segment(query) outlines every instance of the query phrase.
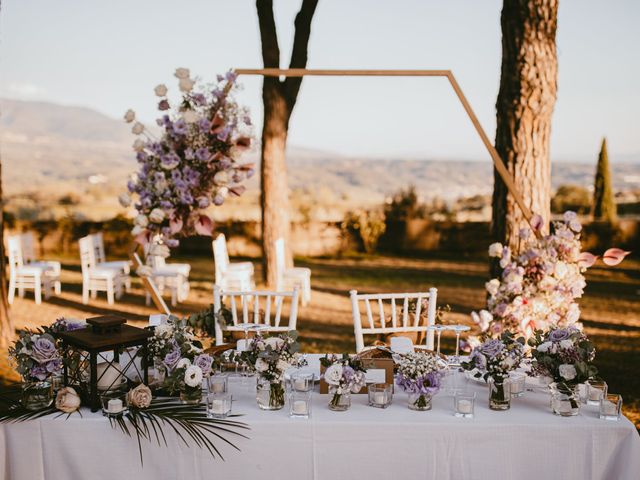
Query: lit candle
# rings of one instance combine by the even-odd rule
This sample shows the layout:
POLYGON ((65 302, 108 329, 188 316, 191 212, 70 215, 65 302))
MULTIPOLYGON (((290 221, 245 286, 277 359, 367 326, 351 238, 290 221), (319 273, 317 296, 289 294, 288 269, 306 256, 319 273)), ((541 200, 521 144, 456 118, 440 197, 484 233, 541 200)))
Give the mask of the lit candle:
POLYGON ((599 401, 603 395, 603 391, 598 388, 590 387, 589 388, 589 400, 592 401, 599 401))
POLYGON ((103 390, 107 390, 112 389, 119 386, 120 373, 112 364, 104 362, 97 365, 97 383, 98 389, 103 390))
POLYGON ((303 378, 296 378, 293 383, 294 389, 300 391, 305 391, 307 388, 307 383, 305 379, 303 378))
POLYGON ((225 389, 224 382, 222 381, 218 382, 213 382, 212 385, 212 393, 225 393, 225 389))
POLYGON ((226 402, 222 399, 215 399, 212 401, 211 408, 211 412, 215 414, 223 414, 227 413, 226 404, 225 406, 226 402))
POLYGON ((293 414, 298 415, 308 415, 308 411, 307 402, 303 400, 297 400, 293 402, 292 410, 293 414))
POLYGON ((119 413, 123 411, 124 410, 123 405, 123 403, 121 399, 116 398, 114 399, 110 399, 108 402, 107 409, 108 413, 119 413))
POLYGON ((382 405, 386 404, 386 397, 384 392, 375 392, 373 395, 373 403, 377 405, 382 405))
POLYGON ((602 411, 604 415, 609 416, 617 416, 617 405, 614 403, 610 401, 604 401, 602 407, 602 411))
POLYGON ((470 400, 460 399, 462 400, 458 400, 458 412, 464 414, 471 414, 472 412, 472 403, 470 400))

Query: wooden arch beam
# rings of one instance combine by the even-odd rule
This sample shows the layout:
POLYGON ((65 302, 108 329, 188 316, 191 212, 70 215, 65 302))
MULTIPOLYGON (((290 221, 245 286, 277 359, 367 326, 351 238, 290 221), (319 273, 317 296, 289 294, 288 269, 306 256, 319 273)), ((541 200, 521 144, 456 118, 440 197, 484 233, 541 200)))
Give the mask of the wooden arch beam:
MULTIPOLYGON (((285 69, 267 68, 265 69, 234 69, 235 73, 239 75, 257 75, 275 77, 332 76, 382 76, 393 77, 397 76, 406 77, 446 77, 492 159, 495 167, 523 214, 530 226, 532 222, 532 213, 517 189, 512 176, 487 136, 478 119, 453 74, 450 70, 374 70, 352 69, 285 69)), ((541 235, 537 229, 532 228, 536 235, 541 235)))

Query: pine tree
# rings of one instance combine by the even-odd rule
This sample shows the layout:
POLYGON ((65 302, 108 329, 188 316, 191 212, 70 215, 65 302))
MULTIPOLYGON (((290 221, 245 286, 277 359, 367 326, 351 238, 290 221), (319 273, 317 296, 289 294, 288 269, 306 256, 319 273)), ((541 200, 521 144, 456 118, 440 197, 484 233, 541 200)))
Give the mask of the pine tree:
POLYGON ((595 178, 594 193, 593 214, 594 220, 600 220, 611 224, 617 222, 617 211, 614 199, 608 158, 606 138, 603 138, 598 160, 597 168, 595 178))

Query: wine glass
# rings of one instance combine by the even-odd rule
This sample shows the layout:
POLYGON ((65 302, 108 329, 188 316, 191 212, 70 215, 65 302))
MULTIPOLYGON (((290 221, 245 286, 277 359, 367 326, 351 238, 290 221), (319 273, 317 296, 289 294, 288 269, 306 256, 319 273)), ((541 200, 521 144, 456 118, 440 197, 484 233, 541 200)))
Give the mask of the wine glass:
POLYGON ((456 336, 456 344, 455 355, 449 358, 449 362, 451 365, 458 366, 460 365, 460 358, 459 351, 460 337, 462 332, 470 330, 470 327, 466 325, 450 325, 449 329, 454 331, 456 336))
POLYGON ((436 333, 437 338, 436 349, 437 356, 440 357, 440 353, 441 337, 442 331, 445 330, 445 326, 441 325, 429 325, 427 328, 428 331, 435 331, 436 333))

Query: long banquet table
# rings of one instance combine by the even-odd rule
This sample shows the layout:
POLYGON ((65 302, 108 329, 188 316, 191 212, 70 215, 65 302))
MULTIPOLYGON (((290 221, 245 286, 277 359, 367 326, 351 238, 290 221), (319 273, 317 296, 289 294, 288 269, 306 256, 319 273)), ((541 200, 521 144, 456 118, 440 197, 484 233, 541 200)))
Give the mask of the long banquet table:
POLYGON ((468 380, 466 387, 477 392, 475 419, 454 418, 452 398, 441 391, 434 399, 432 411, 417 412, 407 409, 405 393, 396 392, 392 405, 384 410, 366 406, 366 395, 353 395, 351 409, 346 412, 333 412, 327 409, 328 396, 314 392, 311 419, 288 419, 288 405, 281 411, 265 412, 259 411, 249 387, 238 378, 229 383, 234 399, 233 412, 244 414, 238 419, 250 425, 249 439, 234 438, 238 451, 219 442, 226 460, 213 460, 206 451, 184 445, 168 430, 169 447, 143 443, 144 465, 140 464, 137 441, 110 427, 106 417, 85 411, 68 419, 47 417, 38 420, 0 425, 0 470, 6 479, 34 480, 107 479, 225 479, 273 478, 288 479, 476 479, 640 479, 640 438, 633 424, 623 416, 617 423, 598 419, 596 406, 583 406, 579 417, 560 418, 550 413, 548 395, 541 391, 527 392, 524 397, 514 399, 510 411, 496 412, 488 410, 487 387, 468 380))

